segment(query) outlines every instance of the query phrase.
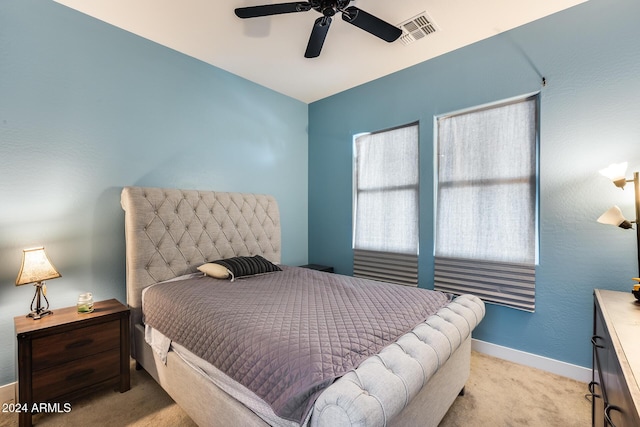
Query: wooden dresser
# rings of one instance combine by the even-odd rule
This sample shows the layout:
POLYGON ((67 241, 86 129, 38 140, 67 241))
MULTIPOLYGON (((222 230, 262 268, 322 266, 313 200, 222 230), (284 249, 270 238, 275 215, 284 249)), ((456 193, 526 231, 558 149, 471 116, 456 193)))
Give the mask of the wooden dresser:
MULTIPOLYGON (((68 411, 70 401, 102 387, 113 386, 122 393, 130 389, 129 340, 129 309, 117 300, 113 299, 94 303, 94 312, 85 314, 78 314, 76 307, 53 310, 54 314, 37 320, 22 316, 13 318, 18 342, 18 400, 22 408, 32 408, 43 404, 45 410, 68 411), (66 403, 66 406, 45 405, 48 403, 66 403)), ((20 427, 31 426, 32 420, 32 412, 21 410, 19 417, 20 427)))
POLYGON ((592 413, 592 426, 635 427, 640 426, 640 389, 638 381, 640 377, 640 305, 631 293, 595 289, 594 294, 594 333, 592 338, 593 352, 593 373, 592 381, 589 385, 593 400, 592 413))

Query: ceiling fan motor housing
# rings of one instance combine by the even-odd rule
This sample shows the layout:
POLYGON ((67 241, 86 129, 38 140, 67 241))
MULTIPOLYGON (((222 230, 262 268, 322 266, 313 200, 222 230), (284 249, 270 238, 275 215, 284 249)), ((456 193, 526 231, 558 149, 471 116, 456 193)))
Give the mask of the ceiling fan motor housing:
POLYGON ((351 0, 316 0, 310 2, 313 9, 317 11, 327 17, 334 16, 337 12, 342 10, 347 7, 351 0))

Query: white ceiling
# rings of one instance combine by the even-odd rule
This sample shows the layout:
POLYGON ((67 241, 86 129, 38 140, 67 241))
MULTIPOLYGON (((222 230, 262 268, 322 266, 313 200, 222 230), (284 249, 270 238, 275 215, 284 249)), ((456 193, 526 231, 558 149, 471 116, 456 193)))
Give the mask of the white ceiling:
POLYGON ((285 2, 293 0, 54 0, 60 3, 113 25, 307 103, 329 96, 516 27, 586 1, 578 0, 355 0, 351 4, 396 26, 425 11, 436 25, 438 31, 410 45, 405 45, 399 40, 389 44, 342 20, 339 15, 335 15, 320 57, 309 60, 303 57, 313 23, 320 13, 313 11, 247 19, 237 18, 233 11, 237 7, 285 2))

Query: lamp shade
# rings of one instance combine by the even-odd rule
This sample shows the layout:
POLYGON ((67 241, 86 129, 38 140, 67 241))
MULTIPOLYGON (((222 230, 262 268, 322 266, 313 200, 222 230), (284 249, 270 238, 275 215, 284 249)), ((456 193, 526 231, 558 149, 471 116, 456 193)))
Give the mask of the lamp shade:
POLYGON ((624 217, 619 207, 617 206, 613 206, 600 216, 597 220, 599 223, 611 225, 618 226, 625 229, 628 229, 632 227, 631 223, 624 217))
POLYGON ((609 165, 608 167, 599 171, 602 175, 608 178, 613 181, 616 186, 620 187, 624 187, 626 180, 625 176, 628 164, 628 162, 621 162, 623 163, 613 164, 609 165))
POLYGON ((38 282, 61 277, 61 275, 51 263, 47 256, 43 247, 36 247, 38 248, 24 249, 23 252, 22 264, 16 280, 16 286, 21 285, 38 282))

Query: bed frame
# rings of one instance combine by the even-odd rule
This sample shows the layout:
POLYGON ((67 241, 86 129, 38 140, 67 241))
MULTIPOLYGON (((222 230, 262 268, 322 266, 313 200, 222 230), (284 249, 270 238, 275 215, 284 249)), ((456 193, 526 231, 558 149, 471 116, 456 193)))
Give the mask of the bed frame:
MULTIPOLYGON (((144 288, 158 282, 196 271, 197 266, 210 260, 240 256, 260 255, 275 263, 281 262, 280 220, 277 203, 273 197, 265 195, 140 187, 125 187, 122 192, 121 203, 125 213, 127 301, 131 310, 132 356, 167 392, 199 426, 268 426, 265 421, 193 368, 170 350, 165 365, 145 341, 141 308, 142 292, 144 288)), ((471 332, 484 315, 484 305, 475 297, 460 297, 443 312, 421 325, 376 356, 368 359, 354 372, 350 372, 325 390, 319 397, 309 422, 310 426, 377 425, 410 426, 437 426, 457 396, 462 392, 470 372, 471 332)))

